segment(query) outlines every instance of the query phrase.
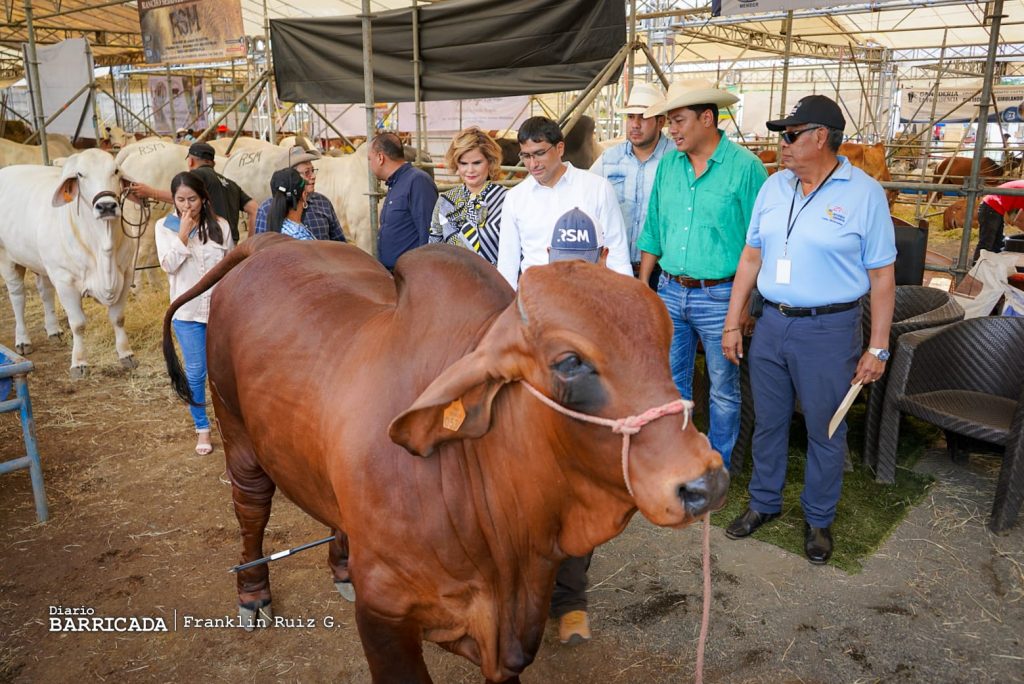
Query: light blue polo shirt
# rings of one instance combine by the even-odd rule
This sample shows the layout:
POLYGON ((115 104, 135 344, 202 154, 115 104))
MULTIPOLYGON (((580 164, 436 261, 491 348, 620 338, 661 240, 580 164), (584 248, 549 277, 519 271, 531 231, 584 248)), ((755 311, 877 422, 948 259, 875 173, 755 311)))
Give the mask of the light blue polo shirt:
POLYGON ((855 301, 870 290, 868 271, 894 263, 896 256, 894 229, 883 187, 860 169, 852 166, 846 157, 839 156, 840 166, 814 196, 804 197, 796 175, 786 169, 771 176, 762 187, 755 203, 745 243, 761 250, 762 263, 757 282, 761 294, 770 301, 797 307, 810 307, 855 301), (787 257, 791 263, 790 284, 776 283, 777 262, 783 255, 791 204, 795 220, 789 239, 787 257))

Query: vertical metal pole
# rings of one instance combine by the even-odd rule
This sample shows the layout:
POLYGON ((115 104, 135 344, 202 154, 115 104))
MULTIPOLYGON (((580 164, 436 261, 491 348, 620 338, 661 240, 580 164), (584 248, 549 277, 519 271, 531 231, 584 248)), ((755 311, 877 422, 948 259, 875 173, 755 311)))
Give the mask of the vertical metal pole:
POLYGON ((274 120, 276 111, 275 96, 275 83, 272 66, 272 56, 270 46, 269 17, 267 6, 267 0, 263 0, 263 11, 264 27, 266 71, 270 74, 266 90, 268 118, 268 135, 270 144, 276 144, 276 124, 274 120))
POLYGON ((169 106, 169 111, 171 135, 175 135, 177 126, 176 121, 175 102, 172 79, 172 73, 169 64, 166 68, 167 90, 169 106))
MULTIPOLYGON (((938 91, 945 68, 944 63, 947 45, 948 29, 944 29, 944 34, 937 71, 931 93, 931 105, 929 119, 929 125, 932 129, 925 136, 923 151, 920 161, 921 171, 921 182, 926 182, 927 163, 929 159, 934 137, 934 123, 936 114, 938 91)), ((915 203, 915 222, 920 220, 925 212, 922 206, 922 194, 918 192, 915 203)), ((925 198, 930 196, 930 192, 925 194, 925 198)))
POLYGON ((635 51, 633 48, 637 42, 636 19, 636 0, 630 0, 629 42, 631 47, 627 59, 627 68, 623 80, 623 103, 627 100, 633 86, 635 63, 635 51))
POLYGON ((17 398, 20 400, 20 419, 29 467, 35 505, 39 522, 45 522, 48 518, 48 511, 44 485, 44 479, 35 434, 35 427, 26 375, 19 375, 14 377, 17 398))
POLYGON ((415 124, 416 154, 415 159, 416 163, 420 163, 422 157, 423 141, 423 119, 424 115, 421 88, 421 69, 419 23, 419 9, 417 0, 412 0, 412 30, 413 52, 412 58, 414 74, 413 75, 415 112, 414 110, 415 124))
POLYGON ((971 173, 967 185, 965 218, 959 256, 953 271, 958 283, 965 276, 969 269, 971 231, 975 209, 978 198, 978 177, 984 150, 987 131, 989 104, 992 97, 992 83, 994 72, 995 56, 997 51, 1004 1, 995 0, 991 5, 992 11, 990 29, 990 37, 984 71, 983 82, 978 114, 978 128, 971 168, 971 173))
POLYGON ((783 77, 780 96, 780 102, 779 117, 784 118, 786 114, 786 101, 788 86, 790 61, 791 57, 792 45, 793 11, 788 9, 785 22, 786 40, 783 69, 783 77))
POLYGON ((27 62, 27 73, 35 127, 39 135, 43 164, 48 166, 50 162, 45 127, 45 117, 43 109, 41 94, 41 87, 38 70, 38 62, 31 0, 24 0, 25 19, 28 33, 27 62))
MULTIPOLYGON (((362 25, 363 68, 364 86, 364 104, 366 117, 367 155, 370 151, 369 145, 375 134, 375 115, 374 82, 372 52, 372 18, 370 0, 362 0, 362 12, 360 16, 362 25)), ((370 211, 371 247, 374 257, 378 256, 378 244, 379 220, 377 211, 378 185, 377 178, 368 167, 368 194, 370 211)))
MULTIPOLYGON (((108 76, 109 74, 111 85, 111 92, 115 98, 113 102, 115 124, 119 127, 123 127, 119 105, 117 100, 118 96, 116 82, 114 75, 114 67, 109 67, 108 76)), ((95 96, 95 89, 94 91, 94 98, 95 96)))

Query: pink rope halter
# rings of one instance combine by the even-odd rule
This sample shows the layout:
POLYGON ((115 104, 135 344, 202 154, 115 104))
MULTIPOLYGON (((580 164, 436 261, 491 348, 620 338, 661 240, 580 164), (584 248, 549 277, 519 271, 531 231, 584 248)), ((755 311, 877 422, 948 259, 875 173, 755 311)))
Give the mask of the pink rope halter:
POLYGON ((678 399, 656 407, 651 408, 640 414, 619 419, 610 419, 577 412, 565 407, 546 396, 524 379, 519 381, 536 398, 554 410, 577 420, 611 428, 613 432, 623 436, 621 457, 623 477, 628 493, 634 497, 629 474, 629 451, 631 435, 636 434, 647 424, 663 416, 684 413, 682 430, 686 430, 694 404, 690 400, 678 399))
MULTIPOLYGON (((679 399, 649 409, 640 414, 619 419, 612 419, 581 413, 567 408, 549 398, 525 380, 518 380, 533 396, 552 409, 567 416, 582 421, 611 428, 613 432, 623 436, 621 458, 623 477, 627 490, 631 497, 635 498, 629 475, 629 451, 631 435, 639 433, 644 426, 663 416, 684 413, 682 430, 686 430, 694 404, 690 400, 679 399)), ((706 513, 702 518, 703 524, 702 554, 703 566, 703 608, 696 660, 695 681, 699 684, 703 683, 703 661, 708 629, 711 594, 710 555, 710 514, 706 513)))

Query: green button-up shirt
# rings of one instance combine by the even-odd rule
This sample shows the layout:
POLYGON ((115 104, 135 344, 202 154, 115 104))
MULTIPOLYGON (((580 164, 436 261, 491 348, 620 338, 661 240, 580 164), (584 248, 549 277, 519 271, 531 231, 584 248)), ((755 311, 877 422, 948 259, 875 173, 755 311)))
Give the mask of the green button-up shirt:
POLYGON ((698 178, 687 154, 674 150, 666 152, 658 166, 644 227, 637 243, 639 249, 659 257, 659 264, 666 273, 701 279, 716 279, 729 277, 735 274, 757 195, 767 176, 763 163, 751 152, 731 141, 719 129, 720 141, 708 162, 705 172, 698 178))

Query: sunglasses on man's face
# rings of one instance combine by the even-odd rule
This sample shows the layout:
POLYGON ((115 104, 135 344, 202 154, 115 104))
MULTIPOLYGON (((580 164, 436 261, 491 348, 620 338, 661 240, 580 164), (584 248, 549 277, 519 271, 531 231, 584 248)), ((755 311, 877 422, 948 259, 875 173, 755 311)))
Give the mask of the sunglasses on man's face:
POLYGON ((782 141, 789 145, 793 145, 796 141, 803 133, 825 127, 823 126, 813 126, 806 128, 793 131, 785 131, 780 134, 782 141))

